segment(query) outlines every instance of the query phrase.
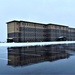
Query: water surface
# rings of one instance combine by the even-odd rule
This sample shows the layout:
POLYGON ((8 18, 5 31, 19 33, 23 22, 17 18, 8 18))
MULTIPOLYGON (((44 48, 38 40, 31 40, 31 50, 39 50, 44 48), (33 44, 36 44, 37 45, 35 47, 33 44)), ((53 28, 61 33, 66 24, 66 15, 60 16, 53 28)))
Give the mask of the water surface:
POLYGON ((8 47, 10 48, 4 47, 0 47, 0 73, 1 75, 4 74, 9 74, 7 75, 14 74, 23 74, 34 75, 38 74, 38 75, 40 74, 45 75, 49 74, 50 75, 50 74, 57 75, 55 74, 60 75, 68 74, 70 75, 75 74, 75 52, 73 47, 73 49, 65 46, 58 45, 54 45, 52 46, 42 46, 26 47, 8 47))

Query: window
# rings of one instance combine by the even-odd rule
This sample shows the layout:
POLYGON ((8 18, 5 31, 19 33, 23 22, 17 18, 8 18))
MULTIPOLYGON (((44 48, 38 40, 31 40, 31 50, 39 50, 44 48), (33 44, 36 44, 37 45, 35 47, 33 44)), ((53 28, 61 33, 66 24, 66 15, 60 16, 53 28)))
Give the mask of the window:
POLYGON ((16 24, 19 25, 18 21, 16 24))
POLYGON ((19 30, 18 27, 17 30, 19 30))

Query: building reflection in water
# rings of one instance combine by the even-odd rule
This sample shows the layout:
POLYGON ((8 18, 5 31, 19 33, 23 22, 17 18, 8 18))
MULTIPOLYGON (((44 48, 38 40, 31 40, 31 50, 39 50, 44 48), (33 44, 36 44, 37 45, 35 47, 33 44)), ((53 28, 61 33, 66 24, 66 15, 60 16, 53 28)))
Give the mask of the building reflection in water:
POLYGON ((67 53, 65 47, 66 46, 57 45, 54 45, 50 46, 41 46, 27 47, 14 47, 8 48, 8 59, 12 61, 8 61, 8 65, 15 66, 25 66, 26 65, 38 63, 46 61, 51 61, 49 62, 55 61, 61 59, 67 58, 71 55, 67 53))

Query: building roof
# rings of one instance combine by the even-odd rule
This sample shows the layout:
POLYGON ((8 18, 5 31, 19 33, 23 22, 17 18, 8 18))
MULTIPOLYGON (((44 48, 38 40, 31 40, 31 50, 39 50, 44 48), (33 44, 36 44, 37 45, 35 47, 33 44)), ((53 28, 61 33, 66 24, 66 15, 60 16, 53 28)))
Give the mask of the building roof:
POLYGON ((14 21, 5 22, 8 24, 14 22, 20 22, 17 20, 12 20, 14 21))
POLYGON ((46 25, 50 25, 59 26, 62 27, 60 26, 67 27, 69 26, 57 24, 50 23, 46 24, 42 23, 32 22, 20 20, 21 21, 15 20, 7 22, 7 24, 14 22, 22 23, 20 22, 22 22, 35 24, 46 25))
POLYGON ((69 26, 57 24, 50 23, 47 25, 51 25, 60 26, 67 27, 69 26))
POLYGON ((15 20, 7 22, 7 24, 14 22, 20 22, 18 23, 22 22, 29 23, 36 24, 47 25, 43 23, 32 22, 26 21, 19 20, 21 21, 15 20))

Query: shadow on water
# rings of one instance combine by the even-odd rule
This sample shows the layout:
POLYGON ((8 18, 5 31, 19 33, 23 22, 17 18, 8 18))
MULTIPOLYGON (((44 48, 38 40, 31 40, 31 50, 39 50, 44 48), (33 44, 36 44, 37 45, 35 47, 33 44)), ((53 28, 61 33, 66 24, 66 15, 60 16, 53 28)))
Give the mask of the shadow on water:
POLYGON ((17 67, 18 66, 24 66, 38 63, 46 61, 52 62, 58 60, 67 58, 71 55, 74 55, 70 52, 68 52, 69 50, 68 46, 64 45, 53 45, 49 46, 41 46, 27 47, 9 47, 8 50, 8 59, 12 61, 8 61, 8 65, 17 67))

